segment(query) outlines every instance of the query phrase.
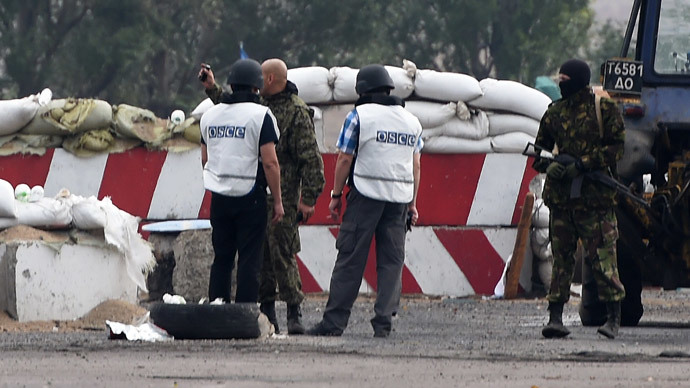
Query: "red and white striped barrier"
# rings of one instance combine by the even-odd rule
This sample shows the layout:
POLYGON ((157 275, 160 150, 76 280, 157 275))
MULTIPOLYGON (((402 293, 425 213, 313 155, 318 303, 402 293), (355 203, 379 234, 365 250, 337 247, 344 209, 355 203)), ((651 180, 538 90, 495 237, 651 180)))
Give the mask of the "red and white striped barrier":
MULTIPOLYGON (((473 294, 491 294, 514 244, 517 223, 529 182, 537 173, 528 166, 528 158, 518 154, 423 154, 418 206, 420 216, 418 225, 407 237, 405 269, 403 275, 403 292, 461 296, 473 294)), ((196 150, 180 153, 169 153, 138 148, 119 154, 107 154, 86 158, 77 157, 61 149, 49 149, 43 156, 17 155, 0 157, 0 177, 15 186, 21 183, 44 186, 46 196, 54 196, 63 187, 80 196, 111 197, 113 203, 121 209, 147 220, 209 218, 210 195, 204 191, 201 171, 200 152, 196 150)), ((317 202, 315 214, 307 225, 300 227, 302 246, 299 259, 305 292, 328 291, 331 272, 336 255, 335 244, 337 225, 328 218, 328 195, 322 195, 317 202)), ((323 154, 327 184, 323 192, 328 193, 332 187, 336 154, 323 154)), ((376 290, 375 261, 369 261, 361 290, 376 290)))

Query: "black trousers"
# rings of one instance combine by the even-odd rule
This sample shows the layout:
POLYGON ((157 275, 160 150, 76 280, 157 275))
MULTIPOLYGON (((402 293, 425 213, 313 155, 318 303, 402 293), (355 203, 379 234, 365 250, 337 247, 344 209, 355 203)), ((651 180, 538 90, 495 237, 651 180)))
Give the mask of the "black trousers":
POLYGON ((267 221, 267 207, 265 190, 256 187, 253 192, 243 197, 230 197, 212 192, 210 215, 212 228, 212 242, 214 250, 214 261, 211 268, 209 286, 209 299, 212 301, 220 297, 228 304, 231 300, 231 276, 234 266, 234 259, 238 253, 237 284, 235 302, 247 302, 254 303, 258 302, 259 280, 259 275, 263 258, 263 250, 267 221))

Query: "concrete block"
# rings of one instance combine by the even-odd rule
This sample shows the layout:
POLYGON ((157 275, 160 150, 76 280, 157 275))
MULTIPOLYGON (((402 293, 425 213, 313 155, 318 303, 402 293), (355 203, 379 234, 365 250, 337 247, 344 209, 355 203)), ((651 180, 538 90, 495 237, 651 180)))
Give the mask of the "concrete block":
POLYGON ((10 241, 0 243, 0 307, 20 322, 43 320, 65 320, 76 319, 84 315, 97 305, 107 300, 116 299, 137 303, 137 286, 127 275, 124 258, 117 251, 104 245, 93 244, 85 245, 66 243, 48 243, 38 240, 31 241, 10 241))

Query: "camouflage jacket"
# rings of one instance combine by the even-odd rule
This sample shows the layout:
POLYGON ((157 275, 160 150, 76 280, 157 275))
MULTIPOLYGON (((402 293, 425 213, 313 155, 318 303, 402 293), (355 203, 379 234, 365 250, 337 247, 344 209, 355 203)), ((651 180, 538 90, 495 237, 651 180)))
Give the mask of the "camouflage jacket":
MULTIPOLYGON (((585 171, 604 171, 615 178, 616 164, 623 154, 625 134, 623 121, 616 103, 609 99, 601 98, 601 107, 603 126, 603 136, 601 136, 596 116, 595 97, 589 88, 585 88, 568 98, 555 101, 551 104, 542 118, 535 143, 549 150, 557 149, 558 154, 567 154, 580 159, 585 171)), ((566 178, 555 180, 547 177, 543 193, 544 202, 549 206, 586 209, 593 208, 609 208, 615 205, 616 191, 585 177, 582 186, 580 198, 570 198, 571 179, 566 178)), ((551 161, 537 158, 533 164, 535 170, 544 173, 551 161)))
MULTIPOLYGON (((276 118, 280 132, 280 139, 276 151, 281 170, 281 190, 283 202, 287 217, 296 211, 300 197, 305 205, 313 206, 323 189, 325 182, 323 161, 317 144, 313 121, 313 112, 297 94, 297 87, 289 80, 286 88, 281 92, 269 97, 262 98, 262 103, 270 108, 276 118)), ((219 85, 206 91, 207 95, 216 103, 220 102, 223 91, 219 85)))

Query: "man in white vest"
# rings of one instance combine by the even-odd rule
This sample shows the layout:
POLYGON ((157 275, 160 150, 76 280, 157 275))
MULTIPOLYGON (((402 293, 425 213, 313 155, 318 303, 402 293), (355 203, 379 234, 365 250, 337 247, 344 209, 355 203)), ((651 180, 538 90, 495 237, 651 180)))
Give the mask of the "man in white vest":
POLYGON ((346 327, 361 284, 372 239, 376 236, 377 298, 374 306, 375 316, 371 321, 375 337, 388 337, 392 329, 392 315, 398 304, 405 250, 406 217, 410 215, 412 224, 417 223, 418 215, 416 206, 417 192, 420 175, 420 154, 423 144, 421 138, 422 126, 416 117, 404 109, 404 101, 389 94, 395 84, 382 65, 367 65, 357 73, 356 90, 360 97, 346 118, 337 143, 339 152, 336 164, 334 184, 329 207, 332 219, 338 220, 343 204, 343 192, 347 180, 349 188, 346 207, 336 243, 338 254, 331 278, 328 301, 321 321, 308 330, 307 334, 321 336, 340 336, 346 327))
POLYGON ((228 82, 232 89, 232 94, 225 94, 219 103, 206 111, 201 119, 203 177, 205 188, 212 192, 211 207, 212 242, 214 250, 214 261, 210 270, 209 299, 221 298, 230 303, 231 277, 236 253, 238 253, 237 285, 235 302, 256 303, 258 299, 259 279, 267 221, 266 184, 270 190, 274 199, 272 223, 277 223, 284 215, 280 186, 280 169, 275 149, 279 136, 276 120, 269 108, 261 105, 258 94, 263 85, 262 69, 259 63, 250 59, 240 59, 231 66, 228 82))

